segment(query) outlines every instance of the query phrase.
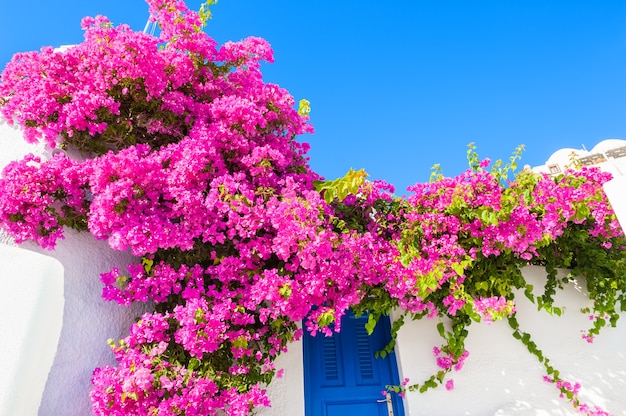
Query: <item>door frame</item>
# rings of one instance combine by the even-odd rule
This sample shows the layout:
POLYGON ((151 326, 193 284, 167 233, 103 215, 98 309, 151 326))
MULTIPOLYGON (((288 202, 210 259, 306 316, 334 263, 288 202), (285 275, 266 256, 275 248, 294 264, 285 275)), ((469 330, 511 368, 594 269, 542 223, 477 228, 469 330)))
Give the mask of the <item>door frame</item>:
MULTIPOLYGON (((319 416, 312 414, 311 403, 315 387, 311 385, 309 374, 311 364, 316 357, 310 346, 311 337, 305 329, 302 340, 303 362, 304 404, 305 416, 319 416)), ((389 364, 392 378, 392 384, 400 384, 400 369, 396 354, 395 347, 394 350, 383 359, 390 360, 389 364)), ((392 398, 397 414, 394 416, 404 416, 406 414, 406 406, 404 400, 396 394, 392 393, 392 398)), ((390 337, 391 321, 390 316, 381 316, 376 325, 376 329, 382 328, 390 337)), ((345 316, 347 318, 354 318, 352 311, 348 311, 345 316)), ((333 336, 341 337, 341 333, 333 333, 333 336)), ((318 333, 316 337, 324 337, 324 334, 318 333)), ((380 400, 384 400, 384 397, 381 390, 380 400)), ((344 337, 343 342, 346 342, 344 337)), ((383 358, 376 358, 377 360, 383 358)))

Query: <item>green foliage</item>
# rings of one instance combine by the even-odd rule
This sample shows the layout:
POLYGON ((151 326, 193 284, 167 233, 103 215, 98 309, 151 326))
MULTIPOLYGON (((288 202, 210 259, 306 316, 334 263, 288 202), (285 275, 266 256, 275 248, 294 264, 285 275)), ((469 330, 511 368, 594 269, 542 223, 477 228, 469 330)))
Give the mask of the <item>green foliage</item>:
POLYGON ((340 203, 349 195, 358 195, 360 187, 365 183, 365 178, 368 176, 362 168, 358 171, 351 169, 342 177, 328 181, 316 181, 314 185, 316 190, 321 193, 324 199, 328 203, 332 203, 336 198, 340 203))
POLYGON ((318 320, 318 325, 321 327, 326 327, 332 324, 335 320, 335 314, 333 310, 329 310, 319 315, 318 320))
POLYGON ((494 176, 500 181, 504 183, 509 178, 509 174, 514 172, 517 170, 518 164, 517 162, 520 160, 525 147, 523 145, 519 145, 515 150, 512 155, 511 155, 507 164, 503 166, 501 160, 497 160, 494 164, 491 171, 494 176))
MULTIPOLYGON (((513 303, 518 290, 541 310, 555 316, 561 316, 565 310, 554 302, 555 294, 574 281, 573 276, 584 276, 589 297, 593 302, 593 308, 582 312, 597 315, 588 333, 589 337, 596 336, 605 325, 616 325, 620 312, 626 309, 626 259, 623 248, 626 244, 623 237, 613 239, 614 249, 609 250, 602 245, 606 241, 602 236, 594 237, 589 232, 593 222, 592 213, 588 204, 583 202, 573 204, 575 215, 562 234, 555 239, 546 235, 535 244, 536 254, 531 260, 524 259, 505 246, 500 246, 498 256, 477 255, 473 258, 467 257, 448 263, 442 262, 416 280, 416 292, 422 294, 423 300, 433 302, 438 315, 451 324, 448 331, 441 322, 437 327, 444 343, 440 350, 456 363, 461 362, 465 349, 465 342, 471 322, 481 322, 481 317, 472 307, 475 298, 501 297, 513 303), (539 294, 533 293, 537 289, 523 277, 521 270, 529 264, 542 265, 546 271, 546 279, 539 294), (455 315, 448 314, 442 300, 451 292, 456 299, 465 301, 465 306, 455 315), (448 270, 452 270, 457 277, 441 285, 448 270), (559 268, 571 269, 570 275, 560 278, 557 272, 559 268), (464 283, 456 285, 458 278, 464 283)), ((502 221, 506 221, 521 201, 530 207, 533 203, 533 192, 541 177, 527 170, 516 173, 512 182, 510 176, 516 170, 524 147, 519 145, 506 164, 497 160, 491 169, 491 175, 503 186, 500 207, 468 205, 466 193, 455 193, 444 214, 457 216, 467 223, 477 220, 487 226, 497 227, 502 221)), ((364 231, 363 219, 372 213, 355 213, 354 208, 342 203, 349 195, 358 197, 367 176, 363 170, 358 171, 350 170, 345 176, 336 180, 316 183, 316 188, 333 207, 338 215, 336 222, 338 229, 364 231)), ((366 326, 368 333, 372 333, 380 317, 398 309, 398 303, 383 286, 363 287, 366 293, 360 304, 352 306, 356 315, 369 314, 366 326)), ((507 318, 513 330, 512 334, 545 366, 548 375, 558 382, 559 372, 554 369, 528 333, 521 331, 511 308, 490 315, 492 319, 507 318)), ((420 258, 423 241, 423 232, 421 224, 414 224, 415 228, 402 230, 402 241, 399 246, 401 262, 407 267, 415 258, 420 258)), ((394 350, 397 334, 407 314, 413 319, 421 319, 428 314, 404 312, 392 325, 391 342, 375 355, 383 358, 394 350)), ((406 387, 408 390, 424 392, 443 383, 450 368, 441 370, 421 383, 406 387)), ((468 149, 468 162, 471 170, 479 173, 484 171, 472 143, 468 149)), ((396 198, 393 203, 385 205, 389 211, 395 213, 410 209, 402 198, 396 198)), ((457 238, 467 247, 479 247, 482 242, 462 232, 457 238)), ((568 177, 568 185, 575 187, 584 186, 585 177, 568 177)), ((431 176, 431 184, 445 179, 437 164, 431 176)), ((390 386, 391 391, 403 391, 404 387, 390 386)), ((603 195, 589 196, 601 201, 603 195)), ((539 205, 537 215, 544 215, 539 205)), ((564 177, 557 177, 554 181, 563 181, 564 177)))
POLYGON ((210 7, 218 3, 218 0, 208 0, 202 4, 198 12, 202 23, 202 27, 205 27, 209 19, 212 19, 212 11, 211 13, 210 7))
POLYGON ((299 102, 298 114, 302 115, 303 116, 308 116, 311 110, 310 103, 309 101, 305 99, 301 99, 299 102))
MULTIPOLYGON (((622 312, 626 310, 626 239, 617 232, 609 238, 598 232, 595 214, 598 204, 606 204, 606 198, 601 189, 581 200, 575 200, 564 208, 573 212, 561 234, 555 236, 546 234, 532 244, 533 256, 525 257, 503 244, 494 244, 497 254, 488 256, 478 251, 473 257, 465 256, 448 261, 444 258, 416 280, 415 292, 420 294, 424 302, 429 301, 435 305, 433 312, 410 313, 400 310, 396 299, 386 296, 377 288, 373 288, 358 307, 370 314, 367 329, 372 332, 378 318, 395 310, 402 314, 392 327, 392 342, 377 355, 383 357, 392 351, 396 335, 406 316, 415 319, 436 315, 440 320, 437 328, 443 342, 440 351, 451 360, 452 366, 441 369, 420 383, 407 386, 388 386, 389 391, 400 392, 407 390, 423 392, 444 384, 447 374, 463 361, 466 339, 472 322, 479 322, 485 318, 476 312, 474 303, 477 299, 498 297, 511 306, 490 313, 490 319, 507 319, 514 337, 543 365, 550 381, 577 407, 580 403, 575 393, 534 341, 531 334, 521 329, 512 306, 520 292, 540 310, 554 316, 563 316, 565 309, 554 302, 557 292, 579 282, 583 283, 593 306, 581 311, 592 316, 592 325, 583 337, 590 341, 607 325, 615 326, 622 312), (544 266, 546 273, 542 287, 537 287, 526 280, 521 270, 528 265, 544 266), (451 294, 455 300, 465 302, 461 309, 451 314, 444 300, 451 294), (559 274, 558 269, 570 269, 567 275, 559 274)), ((519 145, 506 164, 496 160, 489 173, 500 185, 501 193, 498 205, 473 204, 474 192, 479 195, 484 191, 479 188, 460 187, 450 192, 452 185, 442 188, 440 194, 449 193, 450 200, 442 210, 444 215, 453 216, 467 224, 478 222, 485 227, 496 227, 510 219, 513 212, 523 204, 539 219, 546 214, 546 208, 535 201, 537 187, 546 179, 528 170, 516 171, 524 147, 519 145)), ((426 224, 417 222, 405 227, 398 247, 402 264, 407 267, 416 259, 422 259, 425 235, 438 229, 436 224, 426 224)), ((555 183, 568 189, 589 189, 589 179, 583 175, 570 174, 553 177, 555 183)), ((486 164, 479 159, 474 145, 470 143, 467 154, 470 171, 484 176, 486 164)), ((462 230, 455 236, 463 247, 482 247, 483 241, 462 230)), ((439 166, 435 164, 430 180, 431 185, 446 182, 439 166)), ((616 220, 612 213, 607 213, 606 217, 600 217, 606 230, 610 222, 616 220)), ((527 231, 524 224, 519 224, 516 231, 524 235, 527 231)), ((401 210, 420 209, 424 208, 398 205, 401 210)))

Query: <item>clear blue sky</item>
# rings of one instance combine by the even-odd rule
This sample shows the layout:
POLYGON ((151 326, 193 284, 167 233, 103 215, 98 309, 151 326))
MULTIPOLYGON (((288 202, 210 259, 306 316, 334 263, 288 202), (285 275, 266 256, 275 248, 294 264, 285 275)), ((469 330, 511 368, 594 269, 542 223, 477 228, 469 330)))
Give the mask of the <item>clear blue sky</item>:
MULTIPOLYGON (((264 67, 265 79, 289 89, 296 99, 309 98, 316 134, 302 138, 312 144, 311 163, 314 169, 329 179, 343 174, 350 168, 365 168, 374 179, 385 179, 396 185, 399 194, 411 183, 428 180, 431 165, 439 162, 447 175, 454 175, 465 169, 466 144, 476 142, 480 156, 506 159, 518 144, 527 145, 523 163, 534 165, 543 164, 553 151, 563 147, 590 147, 605 138, 626 138, 626 2, 619 0, 588 1, 570 0, 466 0, 403 0, 391 1, 349 0, 330 2, 283 0, 221 0, 212 8, 214 17, 206 29, 219 43, 252 35, 265 37, 274 46, 276 63, 264 67)), ((147 19, 147 5, 141 0, 60 0, 54 1, 33 0, 5 2, 0 15, 0 67, 16 52, 75 43, 82 39, 79 21, 85 15, 104 14, 116 23, 126 23, 141 31, 147 19)), ((197 10, 202 0, 192 0, 187 5, 197 10)))

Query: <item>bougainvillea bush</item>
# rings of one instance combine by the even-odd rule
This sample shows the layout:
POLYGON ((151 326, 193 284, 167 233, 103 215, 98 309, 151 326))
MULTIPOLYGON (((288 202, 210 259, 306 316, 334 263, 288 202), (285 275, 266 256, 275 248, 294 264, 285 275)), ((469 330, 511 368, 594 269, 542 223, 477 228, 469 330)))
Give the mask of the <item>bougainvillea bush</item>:
MULTIPOLYGON (((610 177, 594 169, 574 170, 557 177, 522 171, 509 180, 521 150, 516 151, 508 165, 479 160, 472 147, 468 150, 469 170, 452 179, 435 172, 430 182, 409 187, 409 197, 396 197, 392 186, 380 181, 367 181, 364 171, 351 171, 342 178, 326 182, 308 167, 307 145, 296 138, 311 131, 306 100, 296 110, 294 98, 281 87, 262 81, 260 62, 274 59, 267 41, 255 37, 218 46, 202 29, 206 15, 190 11, 181 0, 148 0, 151 16, 161 29, 158 36, 135 32, 125 25, 115 27, 104 17, 84 18, 85 42, 58 52, 50 48, 15 55, 0 76, 0 110, 9 123, 18 123, 28 142, 44 141, 57 151, 47 160, 30 155, 5 167, 0 180, 0 225, 18 241, 32 240, 52 250, 66 227, 89 232, 115 250, 129 250, 138 260, 123 270, 114 269, 101 275, 104 299, 120 303, 151 302, 155 310, 140 317, 123 340, 109 342, 118 366, 95 369, 91 397, 95 415, 245 415, 270 404, 264 388, 280 373, 273 361, 306 331, 325 337, 340 329, 341 318, 351 307, 356 314, 367 313, 370 332, 379 317, 397 309, 402 315, 391 328, 394 336, 405 319, 438 318, 442 344, 433 348, 441 371, 422 383, 388 387, 398 392, 454 385, 447 373, 460 369, 468 354, 463 344, 472 323, 508 319, 514 335, 546 366, 546 379, 582 413, 604 414, 603 410, 579 402, 576 382, 564 381, 515 318, 515 290, 520 289, 546 313, 560 314, 552 296, 575 276, 583 276, 594 307, 586 312, 595 320, 584 336, 590 342, 606 324, 614 325, 625 306, 626 272, 623 235, 601 187, 610 177), (535 296, 519 270, 529 264, 545 265, 547 274, 543 295, 535 296), (556 278, 559 266, 573 270, 569 277, 556 278)), ((380 355, 392 351, 394 340, 380 355)))

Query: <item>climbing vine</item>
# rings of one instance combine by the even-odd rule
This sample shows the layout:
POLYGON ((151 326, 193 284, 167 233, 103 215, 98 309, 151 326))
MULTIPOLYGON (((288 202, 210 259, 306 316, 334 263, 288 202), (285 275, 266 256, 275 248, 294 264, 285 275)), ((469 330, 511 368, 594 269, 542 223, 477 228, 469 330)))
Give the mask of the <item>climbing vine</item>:
POLYGON ((614 326, 625 308, 626 270, 624 263, 624 237, 601 187, 610 175, 585 167, 556 177, 515 170, 523 148, 517 149, 507 164, 479 159, 472 145, 468 152, 469 170, 451 179, 435 169, 430 182, 410 186, 408 198, 395 196, 393 187, 382 181, 368 181, 365 171, 350 171, 342 178, 326 181, 310 169, 306 155, 309 146, 296 138, 311 131, 309 102, 301 100, 298 109, 288 91, 263 81, 259 63, 274 60, 267 41, 254 37, 220 46, 201 30, 210 14, 205 7, 199 15, 179 0, 148 0, 151 16, 160 29, 158 36, 135 32, 100 16, 84 19, 85 42, 59 52, 50 48, 15 55, 0 76, 0 111, 9 123, 18 123, 28 142, 44 141, 58 152, 46 159, 29 155, 6 166, 0 178, 0 225, 18 241, 32 240, 52 250, 66 227, 89 232, 97 239, 107 240, 113 250, 128 250, 138 259, 124 270, 114 269, 101 275, 104 299, 124 304, 149 301, 156 307, 132 325, 126 338, 109 342, 119 364, 94 370, 91 400, 96 415, 245 415, 270 404, 264 387, 280 374, 273 361, 306 331, 324 336, 341 330, 341 318, 351 308, 356 315, 368 314, 367 330, 371 332, 381 316, 400 311, 392 327, 392 342, 378 354, 383 357, 393 351, 396 334, 407 319, 447 318, 450 325, 437 325, 443 343, 433 348, 440 370, 422 383, 389 387, 396 392, 454 386, 448 373, 460 370, 468 354, 464 344, 473 323, 507 319, 513 335, 546 367, 546 378, 581 412, 603 414, 578 400, 578 385, 564 380, 516 320, 516 290, 520 290, 542 310, 560 315, 553 296, 575 276, 584 276, 592 306, 586 311, 594 321, 584 336, 589 342, 607 325, 614 326), (529 264, 545 266, 548 275, 542 293, 537 296, 520 271, 529 264), (556 268, 570 268, 571 276, 558 278, 556 268))

